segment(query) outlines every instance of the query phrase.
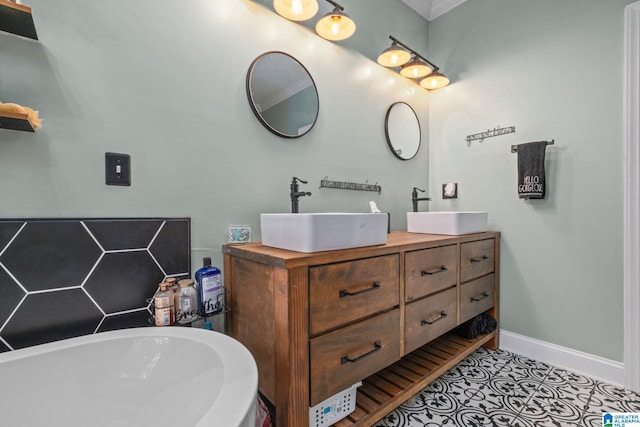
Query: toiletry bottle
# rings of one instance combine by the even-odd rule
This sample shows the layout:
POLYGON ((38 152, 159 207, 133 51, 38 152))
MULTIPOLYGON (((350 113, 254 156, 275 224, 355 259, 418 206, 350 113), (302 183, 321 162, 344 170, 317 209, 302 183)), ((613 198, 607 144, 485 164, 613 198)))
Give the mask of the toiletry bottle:
POLYGON ((191 279, 183 279, 178 282, 180 289, 178 295, 179 300, 178 313, 176 317, 176 322, 183 324, 191 322, 197 318, 198 304, 197 292, 194 286, 194 281, 191 279))
POLYGON ((174 314, 174 297, 172 292, 168 289, 168 285, 166 282, 162 282, 159 286, 160 289, 157 292, 154 298, 155 313, 154 314, 156 326, 169 326, 173 324, 174 320, 173 316, 174 314))
POLYGON ((174 318, 175 320, 177 316, 176 312, 178 311, 179 305, 179 287, 177 281, 177 279, 173 277, 167 277, 169 278, 165 278, 164 282, 168 284, 168 290, 173 294, 174 298, 174 318))
POLYGON ((195 276, 198 286, 199 301, 203 316, 207 316, 221 310, 221 303, 219 300, 219 296, 223 293, 221 279, 221 274, 219 269, 211 265, 211 258, 206 256, 203 260, 203 267, 196 271, 195 276))

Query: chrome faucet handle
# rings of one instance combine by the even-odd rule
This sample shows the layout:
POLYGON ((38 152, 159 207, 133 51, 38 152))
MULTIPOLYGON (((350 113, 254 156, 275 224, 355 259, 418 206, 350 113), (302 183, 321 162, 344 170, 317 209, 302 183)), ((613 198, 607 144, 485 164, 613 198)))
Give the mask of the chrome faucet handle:
POLYGON ((418 191, 425 192, 427 191, 422 189, 415 187, 413 188, 414 192, 418 191))

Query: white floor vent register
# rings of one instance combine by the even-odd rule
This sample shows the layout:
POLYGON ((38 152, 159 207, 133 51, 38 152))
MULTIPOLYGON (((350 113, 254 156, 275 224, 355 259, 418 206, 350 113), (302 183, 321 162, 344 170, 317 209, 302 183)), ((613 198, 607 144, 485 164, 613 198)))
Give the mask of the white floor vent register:
POLYGON ((357 388, 363 384, 360 381, 349 388, 338 393, 313 407, 309 411, 309 423, 310 427, 324 427, 329 426, 341 420, 354 411, 356 406, 356 398, 357 388))

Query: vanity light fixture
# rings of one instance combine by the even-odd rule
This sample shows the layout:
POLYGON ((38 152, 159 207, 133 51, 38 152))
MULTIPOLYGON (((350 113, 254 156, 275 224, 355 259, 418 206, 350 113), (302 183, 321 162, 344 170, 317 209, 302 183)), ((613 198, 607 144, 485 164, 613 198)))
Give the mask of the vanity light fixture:
POLYGON ((435 90, 446 86, 450 83, 449 79, 440 72, 438 67, 427 59, 392 36, 388 36, 392 41, 391 46, 383 51, 377 59, 377 61, 380 65, 391 68, 401 67, 400 74, 405 77, 412 79, 420 79, 420 86, 429 90, 435 90))
POLYGON ((331 0, 325 0, 334 6, 334 10, 324 15, 317 23, 315 28, 318 35, 328 40, 335 41, 347 39, 353 35, 356 29, 355 23, 348 15, 343 12, 344 8, 342 6, 331 0))
POLYGON ((278 14, 287 19, 294 21, 305 21, 310 19, 315 16, 319 8, 317 0, 274 0, 273 3, 274 8, 278 14))
POLYGON ((392 38, 393 41, 391 46, 383 51, 378 57, 377 60, 378 64, 387 67, 396 67, 401 66, 407 63, 411 58, 411 53, 402 47, 392 38))
POLYGON ((423 61, 418 58, 419 57, 414 56, 412 60, 401 67, 400 73, 402 76, 415 79, 423 77, 427 75, 433 71, 433 69, 423 61))
POLYGON ((433 90, 441 88, 447 86, 450 82, 448 78, 439 72, 436 67, 436 69, 420 81, 420 86, 426 89, 433 90))

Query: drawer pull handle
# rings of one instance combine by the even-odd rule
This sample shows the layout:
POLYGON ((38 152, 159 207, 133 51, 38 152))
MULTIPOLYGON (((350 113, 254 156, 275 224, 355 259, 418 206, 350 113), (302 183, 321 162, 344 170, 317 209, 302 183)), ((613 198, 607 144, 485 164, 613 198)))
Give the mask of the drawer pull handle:
POLYGON ((445 265, 443 265, 438 268, 433 270, 428 271, 426 270, 422 270, 421 273, 422 276, 429 275, 433 275, 447 271, 447 269, 445 265))
POLYGON ((423 320, 421 322, 421 326, 427 325, 431 325, 443 319, 447 316, 446 312, 443 310, 441 312, 439 317, 431 321, 423 320))
POLYGON ((477 302, 482 300, 490 296, 487 292, 483 292, 482 295, 483 296, 479 298, 471 297, 471 301, 473 302, 477 302))
POLYGON ((486 255, 482 255, 482 257, 480 258, 472 258, 471 257, 470 262, 473 263, 481 262, 481 261, 489 259, 490 258, 486 255))
POLYGON ((355 292, 348 292, 345 288, 344 290, 340 290, 339 295, 340 299, 349 296, 354 296, 368 292, 375 290, 380 288, 380 283, 381 282, 377 281, 375 282, 374 282, 372 287, 355 292))
POLYGON ((341 358, 341 364, 343 365, 349 362, 354 363, 368 356, 369 356, 378 351, 382 348, 381 342, 379 340, 374 343, 375 348, 368 352, 359 356, 354 359, 351 359, 348 355, 341 358))

